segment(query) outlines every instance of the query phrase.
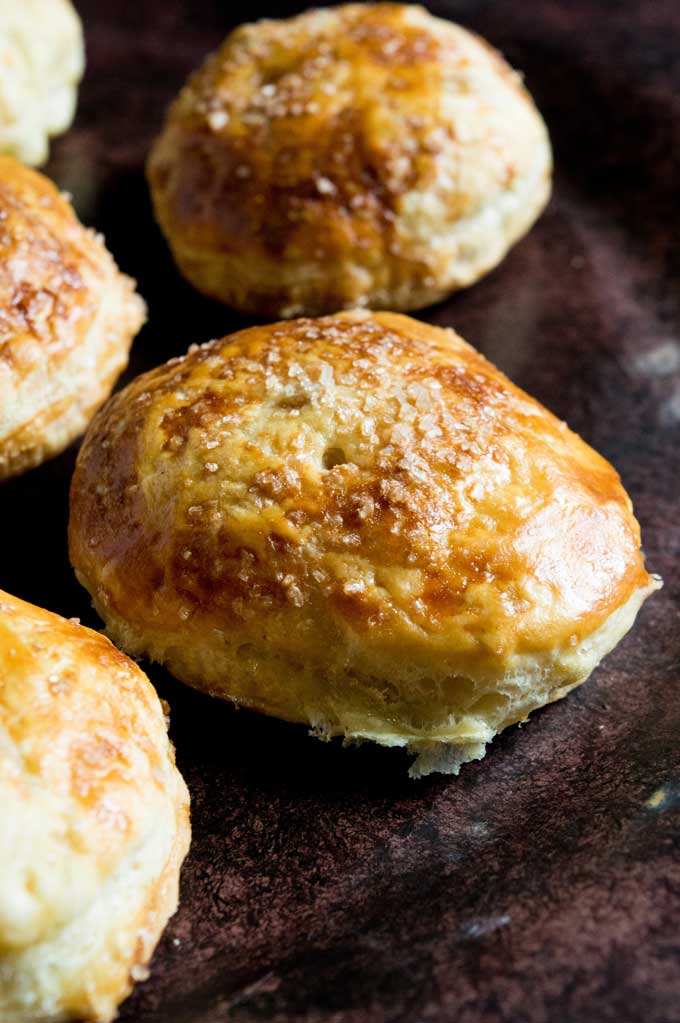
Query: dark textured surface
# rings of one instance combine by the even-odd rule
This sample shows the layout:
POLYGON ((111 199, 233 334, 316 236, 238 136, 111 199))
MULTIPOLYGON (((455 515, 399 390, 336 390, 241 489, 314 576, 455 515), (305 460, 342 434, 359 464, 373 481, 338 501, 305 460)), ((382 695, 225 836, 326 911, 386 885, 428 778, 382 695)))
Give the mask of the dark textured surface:
MULTIPOLYGON (((557 166, 556 193, 547 214, 497 271, 472 289, 421 315, 439 324, 450 324, 615 462, 635 502, 650 568, 664 575, 666 587, 647 604, 631 634, 583 688, 497 740, 485 761, 464 767, 460 778, 409 782, 401 752, 322 745, 298 728, 229 709, 178 685, 157 669, 151 676, 172 705, 173 735, 193 799, 194 843, 183 874, 182 904, 156 954, 151 981, 140 986, 121 1012, 124 1023, 220 1023, 224 1021, 471 1023, 677 1023, 680 1019, 680 666, 680 247, 677 242, 680 133, 680 9, 674 0, 618 4, 455 0, 430 5, 485 35, 523 70, 553 134, 557 166)), ((189 71, 237 19, 278 12, 272 4, 238 5, 207 0, 79 0, 87 28, 89 64, 75 127, 55 145, 48 172, 74 196, 81 217, 103 230, 122 267, 137 277, 151 316, 135 347, 129 375, 246 322, 198 296, 178 278, 151 216, 141 165, 165 106, 189 71)), ((68 566, 65 541, 68 483, 75 455, 71 453, 0 488, 1 587, 49 608, 97 624, 68 566)))

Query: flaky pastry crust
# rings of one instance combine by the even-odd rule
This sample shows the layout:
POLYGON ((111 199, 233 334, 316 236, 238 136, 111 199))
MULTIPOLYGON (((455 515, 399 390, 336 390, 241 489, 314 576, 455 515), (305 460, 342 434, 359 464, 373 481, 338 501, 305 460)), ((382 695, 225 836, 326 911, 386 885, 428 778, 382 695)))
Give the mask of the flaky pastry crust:
POLYGON ((81 449, 72 485, 70 537, 71 560, 116 642, 134 654, 149 654, 191 685, 292 721, 308 722, 321 733, 405 745, 422 754, 417 770, 456 769, 461 760, 480 755, 495 733, 581 682, 630 626, 643 599, 656 585, 643 566, 638 525, 616 471, 553 415, 520 390, 456 334, 393 313, 349 313, 253 328, 204 346, 137 379, 98 414, 81 449))
POLYGON ((70 126, 75 110, 78 84, 84 70, 84 47, 81 23, 70 0, 5 0, 0 7, 0 152, 10 154, 30 165, 41 164, 47 157, 50 137, 64 132, 70 126))
POLYGON ((491 47, 461 27, 434 17, 421 7, 388 3, 347 5, 312 11, 284 21, 265 20, 236 29, 192 78, 171 107, 147 168, 156 214, 183 274, 204 293, 257 316, 315 315, 353 306, 415 310, 471 283, 496 265, 542 211, 550 192, 551 154, 546 128, 520 78, 491 47))
POLYGON ((161 702, 143 672, 101 635, 0 591, 0 802, 3 806, 0 833, 0 1019, 5 1023, 40 1023, 65 1020, 109 1022, 136 980, 147 974, 146 966, 169 917, 176 911, 179 870, 189 845, 189 796, 175 763, 161 702))
POLYGON ((0 156, 0 479, 15 475, 61 451, 84 430, 92 415, 109 394, 118 375, 126 364, 131 343, 145 316, 145 305, 134 289, 134 281, 119 272, 101 237, 81 225, 68 201, 46 177, 21 165, 12 157, 0 156))

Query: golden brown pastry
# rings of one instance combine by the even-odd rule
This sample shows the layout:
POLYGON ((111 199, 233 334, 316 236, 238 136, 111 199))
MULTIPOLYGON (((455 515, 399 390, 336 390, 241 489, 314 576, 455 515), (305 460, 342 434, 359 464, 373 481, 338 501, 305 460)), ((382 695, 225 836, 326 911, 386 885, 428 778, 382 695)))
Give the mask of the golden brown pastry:
POLYGON ((289 720, 309 723, 317 733, 405 746, 420 756, 412 773, 455 771, 464 760, 481 757, 494 734, 582 682, 631 626, 641 603, 659 584, 644 570, 638 524, 617 474, 608 463, 455 334, 396 314, 351 312, 254 328, 204 346, 137 379, 98 414, 81 449, 72 485, 70 541, 71 559, 114 640, 134 655, 147 654, 199 689, 289 720))
POLYGON ((175 764, 161 703, 143 672, 101 635, 0 591, 0 897, 0 1018, 3 1023, 41 1023, 68 1020, 108 1023, 136 980, 147 976, 146 966, 169 917, 177 907, 179 871, 189 845, 189 796, 175 764))
POLYGON ((434 17, 421 7, 386 3, 347 5, 312 11, 284 21, 265 20, 236 29, 192 78, 171 107, 164 128, 150 155, 148 172, 156 213, 182 273, 200 290, 242 310, 263 316, 313 315, 350 307, 416 309, 471 283, 495 266, 541 213, 550 191, 551 155, 546 128, 518 75, 482 40, 454 24, 434 17))
POLYGON ((69 203, 46 177, 21 165, 12 157, 0 156, 0 480, 20 472, 61 451, 84 430, 95 410, 104 401, 127 360, 132 340, 145 318, 145 305, 134 290, 134 282, 119 272, 101 237, 81 225, 69 203))
POLYGON ((78 84, 84 70, 84 48, 80 20, 69 0, 3 0, 0 7, 0 152, 12 154, 28 164, 40 164, 47 158, 49 137, 65 131, 71 123, 75 110, 78 84))

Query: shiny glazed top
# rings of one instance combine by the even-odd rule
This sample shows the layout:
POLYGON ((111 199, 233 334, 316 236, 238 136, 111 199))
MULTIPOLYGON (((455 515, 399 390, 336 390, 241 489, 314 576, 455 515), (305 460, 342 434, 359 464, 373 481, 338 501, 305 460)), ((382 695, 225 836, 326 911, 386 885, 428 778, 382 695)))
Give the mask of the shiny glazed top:
POLYGON ((145 628, 215 628, 247 638, 268 634, 301 657, 339 628, 391 649, 426 649, 456 656, 463 670, 529 651, 547 651, 587 636, 649 579, 641 557, 639 529, 618 475, 607 462, 455 334, 394 314, 349 313, 253 328, 199 348, 135 380, 98 414, 81 451, 72 485, 71 560, 101 608, 145 628))

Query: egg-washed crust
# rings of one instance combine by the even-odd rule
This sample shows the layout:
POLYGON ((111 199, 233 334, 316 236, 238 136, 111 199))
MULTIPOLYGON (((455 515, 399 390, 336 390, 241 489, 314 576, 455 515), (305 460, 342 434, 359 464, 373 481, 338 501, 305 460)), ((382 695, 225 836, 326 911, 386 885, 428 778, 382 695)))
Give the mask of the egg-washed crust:
POLYGON ((4 821, 0 836, 0 1017, 8 1023, 48 1019, 109 1020, 149 959, 168 918, 176 909, 179 870, 189 844, 189 796, 175 764, 162 705, 144 673, 103 636, 0 591, 0 792, 4 821))
POLYGON ((134 290, 134 281, 119 272, 101 237, 81 225, 68 201, 46 177, 21 165, 12 157, 0 156, 0 479, 19 473, 61 450, 84 429, 96 408, 104 401, 127 360, 130 345, 145 316, 145 305, 134 290))
POLYGON ((83 72, 85 60, 82 27, 78 16, 70 0, 14 0, 0 5, 0 141, 0 153, 7 153, 30 165, 39 165, 47 158, 49 138, 66 130, 71 123, 75 112, 78 84, 83 72))
POLYGON ((134 653, 150 653, 186 682, 291 720, 308 721, 326 730, 393 741, 446 739, 449 719, 457 736, 463 709, 493 709, 494 728, 528 714, 526 703, 503 710, 498 692, 508 680, 536 676, 538 706, 582 680, 633 621, 630 616, 596 658, 591 640, 621 608, 636 608, 653 585, 642 561, 638 526, 618 476, 608 463, 454 333, 397 314, 351 312, 256 327, 204 346, 137 379, 98 414, 81 450, 72 484, 70 540, 71 560, 117 642, 134 653))
POLYGON ((550 192, 551 151, 545 126, 520 78, 489 45, 460 27, 432 16, 420 6, 385 4, 352 4, 313 11, 282 21, 265 20, 237 28, 191 79, 172 106, 149 160, 148 173, 157 217, 183 273, 203 292, 259 316, 313 315, 363 305, 375 308, 414 309, 440 299, 450 291, 469 284, 496 265, 541 212, 550 192))

